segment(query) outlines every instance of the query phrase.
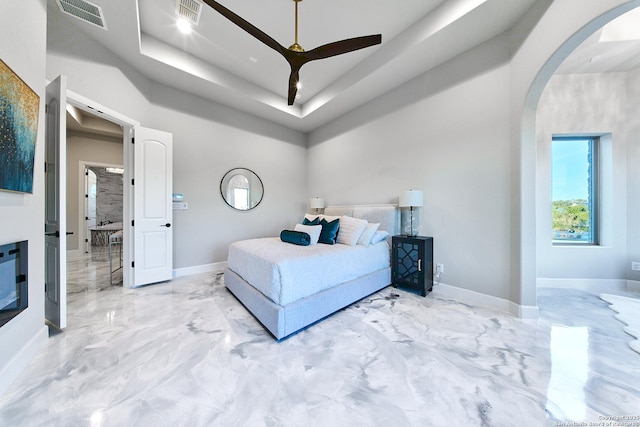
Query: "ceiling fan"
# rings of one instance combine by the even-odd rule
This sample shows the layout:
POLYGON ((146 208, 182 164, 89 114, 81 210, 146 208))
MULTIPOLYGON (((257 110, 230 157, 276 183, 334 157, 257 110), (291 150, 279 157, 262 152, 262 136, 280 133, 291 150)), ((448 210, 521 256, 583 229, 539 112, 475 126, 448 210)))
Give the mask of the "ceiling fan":
POLYGON ((202 0, 208 5, 235 24, 266 45, 280 53, 290 65, 291 69, 289 80, 288 105, 293 105, 298 88, 299 76, 299 72, 301 67, 308 62, 315 60, 322 59, 354 51, 382 43, 382 34, 351 38, 323 45, 309 51, 305 51, 298 43, 298 3, 303 0, 293 0, 295 3, 295 42, 288 49, 281 45, 271 37, 250 23, 217 2, 213 0, 202 0))

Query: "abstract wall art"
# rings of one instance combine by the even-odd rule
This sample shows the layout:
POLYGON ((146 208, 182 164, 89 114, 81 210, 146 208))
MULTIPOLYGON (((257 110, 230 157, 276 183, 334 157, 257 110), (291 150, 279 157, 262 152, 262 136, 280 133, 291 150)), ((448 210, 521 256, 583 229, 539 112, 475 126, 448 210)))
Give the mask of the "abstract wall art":
POLYGON ((33 193, 34 160, 38 126, 39 108, 39 96, 0 59, 0 189, 4 190, 28 193, 33 193))

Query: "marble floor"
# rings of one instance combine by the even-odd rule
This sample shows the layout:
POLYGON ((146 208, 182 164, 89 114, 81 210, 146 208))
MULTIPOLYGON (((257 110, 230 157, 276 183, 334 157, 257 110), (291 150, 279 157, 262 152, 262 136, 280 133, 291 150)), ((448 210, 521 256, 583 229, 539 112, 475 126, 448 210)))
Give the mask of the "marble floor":
POLYGON ((63 333, 53 335, 24 372, 0 398, 0 426, 531 426, 588 425, 604 425, 614 417, 636 417, 622 425, 640 425, 640 356, 627 346, 628 338, 606 303, 595 295, 576 290, 544 289, 539 290, 540 320, 523 321, 501 312, 462 304, 434 292, 425 298, 393 288, 385 289, 278 344, 224 287, 221 272, 196 275, 133 290, 108 284, 108 267, 89 256, 70 260, 69 276, 68 327, 63 333))

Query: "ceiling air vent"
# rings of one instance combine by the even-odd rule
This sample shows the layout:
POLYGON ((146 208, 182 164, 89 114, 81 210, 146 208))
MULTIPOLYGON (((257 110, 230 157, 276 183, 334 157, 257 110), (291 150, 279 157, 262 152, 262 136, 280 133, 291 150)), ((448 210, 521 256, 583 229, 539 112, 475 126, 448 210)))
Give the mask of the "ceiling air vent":
POLYGON ((185 19, 194 26, 198 25, 200 17, 202 11, 203 3, 197 0, 177 0, 176 5, 176 13, 181 17, 185 19))
POLYGON ((104 29, 107 29, 100 6, 94 4, 84 0, 55 0, 62 12, 104 29))

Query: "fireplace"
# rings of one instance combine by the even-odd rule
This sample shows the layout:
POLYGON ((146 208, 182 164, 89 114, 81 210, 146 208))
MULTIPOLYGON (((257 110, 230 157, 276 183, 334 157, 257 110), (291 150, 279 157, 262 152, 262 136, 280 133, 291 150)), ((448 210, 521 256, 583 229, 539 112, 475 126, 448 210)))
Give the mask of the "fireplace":
POLYGON ((28 307, 28 241, 21 241, 0 246, 0 326, 4 325, 28 307))

